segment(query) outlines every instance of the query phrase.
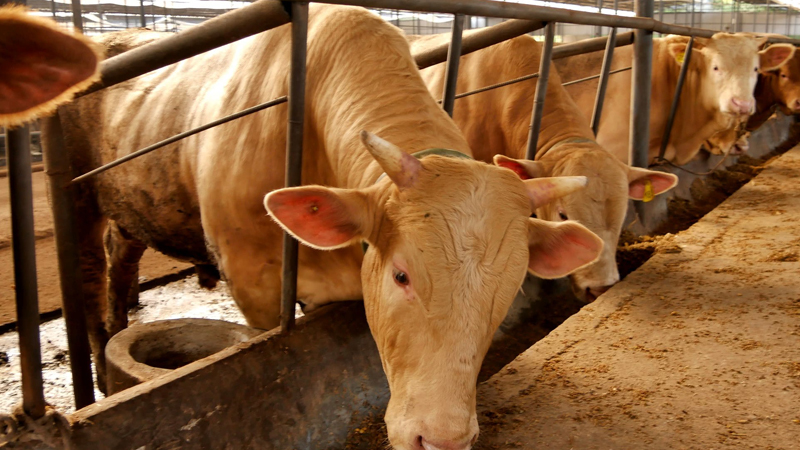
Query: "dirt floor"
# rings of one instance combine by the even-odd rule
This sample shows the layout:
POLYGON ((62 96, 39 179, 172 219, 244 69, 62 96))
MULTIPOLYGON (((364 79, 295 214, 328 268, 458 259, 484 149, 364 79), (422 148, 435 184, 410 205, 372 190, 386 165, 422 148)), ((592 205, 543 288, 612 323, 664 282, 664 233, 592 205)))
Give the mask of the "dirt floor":
MULTIPOLYGON (((41 313, 51 313, 60 309, 61 303, 58 270, 53 233, 53 225, 50 207, 47 199, 46 176, 43 172, 32 173, 34 202, 34 222, 36 238, 36 255, 39 295, 39 308, 41 313)), ((7 178, 0 178, 0 329, 5 328, 16 321, 14 290, 13 259, 11 244, 11 230, 9 188, 7 178)), ((149 249, 143 257, 140 267, 140 281, 153 280, 192 267, 187 264, 167 257, 149 249)))
POLYGON ((761 174, 689 229, 672 238, 667 251, 659 251, 637 271, 556 329, 479 388, 479 417, 482 433, 477 449, 533 448, 568 449, 648 448, 653 449, 718 449, 723 448, 800 449, 800 240, 800 198, 795 194, 800 184, 800 147, 772 162, 761 174))

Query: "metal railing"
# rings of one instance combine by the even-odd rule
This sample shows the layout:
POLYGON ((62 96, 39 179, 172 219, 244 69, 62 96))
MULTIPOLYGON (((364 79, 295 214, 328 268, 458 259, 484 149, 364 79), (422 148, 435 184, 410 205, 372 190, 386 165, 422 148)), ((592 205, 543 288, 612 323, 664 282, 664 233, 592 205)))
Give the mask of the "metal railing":
MULTIPOLYGON (((710 30, 666 24, 653 19, 653 0, 636 0, 637 18, 485 0, 328 0, 323 3, 455 14, 452 42, 415 56, 420 69, 448 60, 444 105, 451 115, 458 69, 457 59, 461 56, 546 26, 546 38, 532 114, 528 156, 535 150, 544 102, 551 59, 606 49, 592 124, 596 132, 602 111, 602 100, 608 78, 612 51, 616 46, 634 43, 633 96, 631 136, 632 164, 645 168, 648 153, 652 43, 653 32, 709 37, 716 32, 710 30), (598 38, 553 48, 553 32, 556 22, 562 22, 611 27, 610 39, 598 38), (513 19, 495 26, 477 31, 461 39, 461 23, 465 14, 513 19), (634 28, 634 33, 615 34, 616 27, 634 28)), ((101 66, 102 80, 81 95, 88 94, 248 36, 291 22, 292 26, 291 78, 288 98, 286 186, 300 186, 305 90, 305 69, 308 16, 308 1, 296 0, 281 3, 274 0, 262 0, 203 23, 189 30, 143 46, 107 60, 101 66)), ((73 179, 59 119, 56 115, 47 119, 48 132, 45 164, 51 188, 57 249, 76 405, 80 408, 94 402, 82 293, 77 242, 75 235, 76 219, 72 196, 75 183, 101 170, 73 179)), ((44 411, 40 352, 38 338, 38 316, 32 218, 30 168, 21 144, 28 142, 27 131, 20 129, 8 133, 14 243, 17 308, 22 359, 23 399, 26 413, 38 418, 44 411)), ((293 327, 296 298, 297 266, 297 241, 285 233, 283 256, 281 315, 281 331, 288 332, 293 327)), ((773 42, 800 44, 799 40, 771 38, 773 42)), ((277 99, 268 103, 283 103, 277 99)))

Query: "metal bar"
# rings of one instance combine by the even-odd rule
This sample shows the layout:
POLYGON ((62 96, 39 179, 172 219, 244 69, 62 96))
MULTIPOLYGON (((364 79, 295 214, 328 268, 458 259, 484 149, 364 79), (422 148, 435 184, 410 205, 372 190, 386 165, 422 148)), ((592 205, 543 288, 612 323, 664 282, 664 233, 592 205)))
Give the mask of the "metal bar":
MULTIPOLYGON (((462 40, 461 56, 465 55, 513 38, 542 28, 545 26, 544 22, 523 20, 510 20, 505 22, 468 33, 462 40)), ((423 69, 446 61, 447 55, 449 48, 449 42, 435 47, 431 48, 413 55, 416 62, 419 68, 423 69)))
MULTIPOLYGON (((602 26, 596 26, 594 35, 597 37, 602 36, 602 26)), ((602 13, 603 1, 605 0, 597 0, 596 6, 597 4, 598 13, 602 13)))
POLYGON ((594 107, 591 120, 591 125, 593 132, 596 136, 598 132, 608 81, 609 74, 613 60, 613 56, 616 43, 616 38, 617 28, 612 28, 609 34, 601 70, 599 83, 598 85, 594 107))
MULTIPOLYGON (((292 28, 292 41, 291 74, 289 84, 289 103, 286 160, 286 187, 292 187, 301 185, 304 121, 308 13, 308 2, 293 2, 291 6, 292 28)), ((288 234, 284 232, 282 270, 281 333, 288 333, 294 327, 297 289, 298 251, 298 241, 288 234)))
POLYGON ((144 0, 140 0, 140 15, 141 27, 144 28, 146 27, 146 13, 145 9, 144 0))
POLYGON ((289 23, 289 17, 279 1, 261 0, 211 19, 180 33, 159 40, 108 59, 101 64, 101 80, 77 96, 82 96, 113 85, 204 52, 284 24, 289 23))
POLYGON ((39 318, 34 228, 30 146, 29 128, 25 127, 6 130, 8 175, 9 179, 12 221, 12 239, 15 285, 16 308, 19 338, 23 400, 23 408, 26 414, 34 418, 42 417, 45 413, 39 331, 39 318))
POLYGON ((671 133, 674 123, 675 116, 679 105, 683 86, 690 62, 693 48, 694 37, 691 37, 686 48, 677 83, 675 93, 673 97, 669 114, 660 147, 658 159, 663 160, 670 139, 671 133))
POLYGON ((52 207, 62 300, 62 310, 66 325, 70 365, 76 410, 95 402, 90 348, 87 331, 77 233, 77 223, 72 190, 69 186, 71 175, 70 159, 64 141, 59 114, 51 116, 42 120, 42 125, 45 131, 46 142, 43 143, 45 171, 48 177, 50 202, 52 207))
POLYGON ((72 23, 76 30, 83 32, 83 21, 81 5, 80 0, 72 0, 72 23))
POLYGON ((452 118, 457 82, 459 63, 461 54, 462 40, 465 16, 462 14, 455 14, 452 28, 452 35, 448 52, 448 56, 445 73, 445 81, 443 93, 443 108, 452 118))
MULTIPOLYGON (((649 125, 651 101, 652 60, 653 40, 653 32, 646 30, 636 30, 633 55, 633 80, 631 106, 630 153, 629 161, 631 166, 644 168, 648 167, 649 141, 649 125)), ((641 17, 653 17, 653 0, 635 0, 635 13, 641 17)), ((634 206, 642 223, 645 224, 645 213, 642 202, 634 202, 634 206)))
MULTIPOLYGON (((607 47, 608 37, 602 37, 583 40, 578 42, 556 46, 553 50, 553 58, 554 60, 591 52, 604 50, 607 47)), ((616 35, 615 47, 618 47, 632 44, 634 39, 634 32, 625 32, 616 35)))
MULTIPOLYGON (((578 79, 563 83, 561 85, 565 87, 594 79, 602 77, 600 73, 596 75, 594 75, 578 79)), ((631 70, 633 67, 627 67, 618 69, 609 72, 609 75, 611 75, 625 71, 631 70)))
POLYGON ((769 32, 770 26, 770 0, 767 0, 765 4, 766 8, 766 17, 765 32, 769 32))
POLYGON ((283 96, 278 98, 230 115, 209 123, 171 137, 132 153, 77 177, 70 181, 73 184, 77 183, 131 160, 190 136, 214 127, 279 104, 287 102, 287 96, 283 96))
POLYGON ((540 63, 539 76, 535 93, 531 123, 529 131, 526 158, 530 160, 535 159, 538 142, 538 136, 540 130, 546 96, 554 39, 556 22, 551 22, 546 25, 544 32, 545 37, 540 63))

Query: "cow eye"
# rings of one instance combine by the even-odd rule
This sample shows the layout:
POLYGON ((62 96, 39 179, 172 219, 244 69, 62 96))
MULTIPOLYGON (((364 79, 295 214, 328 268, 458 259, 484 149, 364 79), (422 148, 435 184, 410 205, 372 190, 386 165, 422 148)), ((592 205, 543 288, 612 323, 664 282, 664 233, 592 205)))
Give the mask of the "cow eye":
POLYGON ((758 68, 756 68, 758 67, 754 68, 754 72, 758 72, 758 68))
POLYGON ((406 286, 409 284, 409 280, 407 274, 404 272, 395 269, 393 273, 394 279, 397 284, 401 286, 406 286))
POLYGON ((719 70, 718 66, 714 66, 713 69, 714 71, 718 71, 719 70))
POLYGON ((538 218, 536 214, 537 213, 532 213, 530 216, 530 218, 538 218))
POLYGON ((787 78, 787 75, 785 74, 781 74, 781 78, 787 78))
POLYGON ((559 215, 561 219, 565 221, 568 220, 568 217, 565 212, 561 211, 559 211, 559 215))

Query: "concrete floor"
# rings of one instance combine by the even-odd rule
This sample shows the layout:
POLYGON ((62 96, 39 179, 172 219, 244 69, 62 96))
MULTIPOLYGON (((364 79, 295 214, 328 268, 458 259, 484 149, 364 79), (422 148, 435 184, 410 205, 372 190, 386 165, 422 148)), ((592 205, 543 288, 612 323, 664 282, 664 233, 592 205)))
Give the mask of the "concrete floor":
POLYGON ((479 388, 478 396, 481 437, 477 449, 702 449, 743 448, 800 450, 800 225, 800 145, 773 162, 757 177, 687 231, 679 235, 639 269, 592 304, 586 306, 479 388))

